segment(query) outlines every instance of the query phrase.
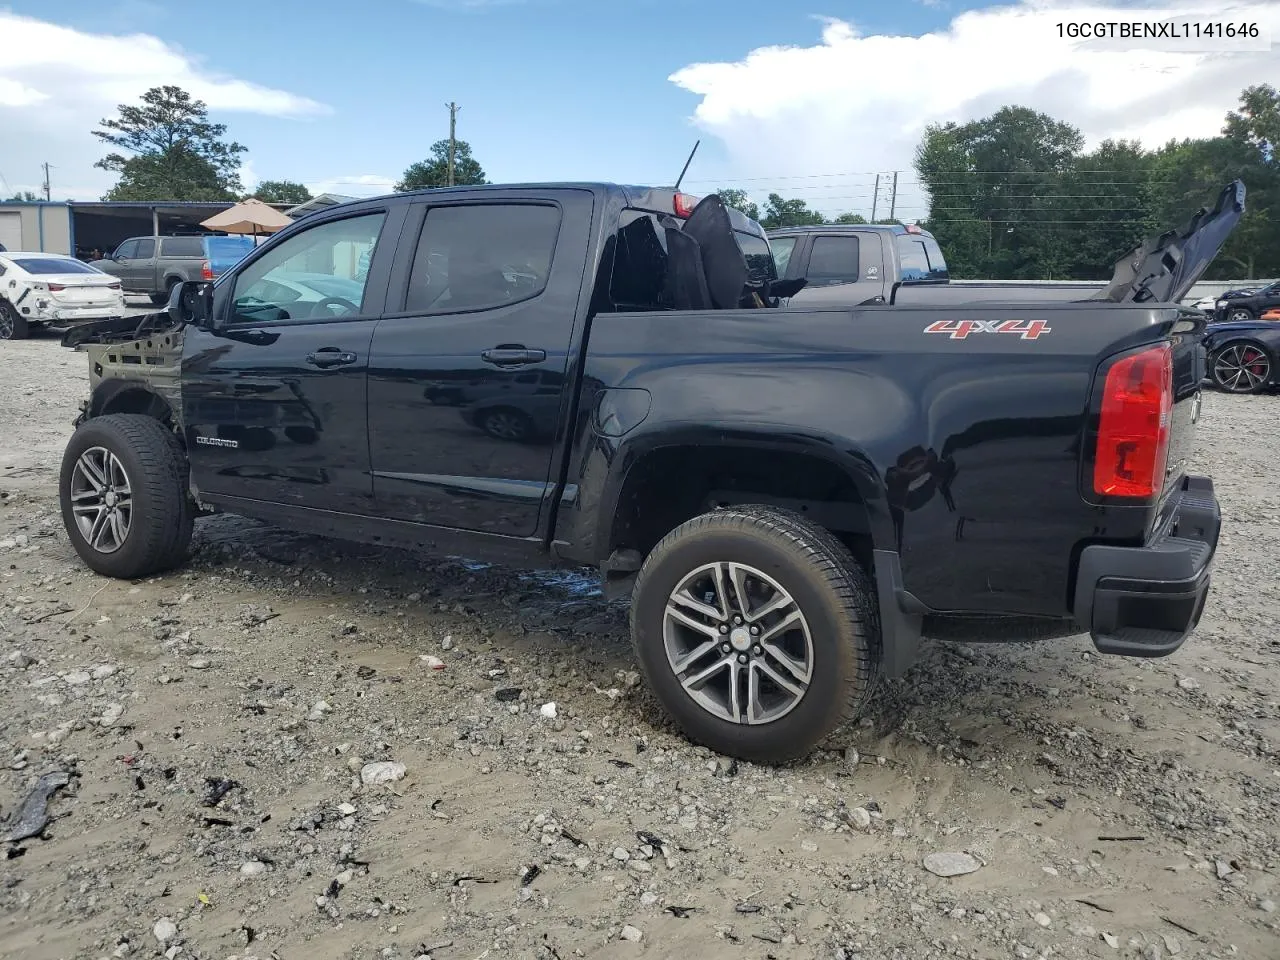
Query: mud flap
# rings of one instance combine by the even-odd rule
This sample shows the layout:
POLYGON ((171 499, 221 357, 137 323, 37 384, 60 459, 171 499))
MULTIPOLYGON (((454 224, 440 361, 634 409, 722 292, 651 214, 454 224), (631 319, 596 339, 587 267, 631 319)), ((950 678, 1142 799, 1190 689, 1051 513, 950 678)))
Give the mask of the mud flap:
POLYGON ((899 557, 895 551, 873 550, 873 557, 881 633, 883 675, 891 680, 901 678, 916 661, 922 637, 923 614, 906 612, 904 601, 911 598, 904 588, 899 557))

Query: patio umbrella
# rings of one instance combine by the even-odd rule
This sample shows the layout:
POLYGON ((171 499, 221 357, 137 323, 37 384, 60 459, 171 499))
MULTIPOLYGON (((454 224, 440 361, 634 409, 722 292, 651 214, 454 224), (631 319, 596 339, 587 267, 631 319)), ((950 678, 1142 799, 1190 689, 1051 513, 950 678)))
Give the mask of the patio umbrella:
POLYGON ((209 229, 232 234, 251 234, 256 237, 259 233, 271 234, 293 223, 292 219, 260 200, 249 198, 203 221, 201 225, 209 229))

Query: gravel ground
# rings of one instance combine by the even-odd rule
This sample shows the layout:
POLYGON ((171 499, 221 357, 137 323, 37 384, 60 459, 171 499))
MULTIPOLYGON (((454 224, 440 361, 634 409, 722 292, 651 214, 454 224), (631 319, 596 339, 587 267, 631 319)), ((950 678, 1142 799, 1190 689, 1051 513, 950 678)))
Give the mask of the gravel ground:
POLYGON ((0 398, 0 822, 11 817, 44 773, 71 770, 70 782, 52 796, 45 833, 7 845, 0 866, 0 956, 29 959, 152 957, 334 960, 616 957, 875 958, 1280 957, 1280 691, 1280 587, 1272 571, 1280 548, 1278 399, 1207 395, 1195 466, 1214 475, 1226 515, 1215 587, 1199 631, 1176 656, 1154 662, 1099 658, 1084 637, 1035 645, 933 646, 906 679, 885 686, 868 715, 806 761, 779 769, 729 762, 678 737, 633 671, 623 608, 604 604, 583 577, 540 575, 299 537, 228 516, 199 521, 193 561, 175 574, 131 584, 93 577, 75 558, 56 515, 55 470, 86 380, 85 359, 45 338, 4 345, 0 398), (926 856, 962 853, 969 873, 943 879, 925 868, 926 856))

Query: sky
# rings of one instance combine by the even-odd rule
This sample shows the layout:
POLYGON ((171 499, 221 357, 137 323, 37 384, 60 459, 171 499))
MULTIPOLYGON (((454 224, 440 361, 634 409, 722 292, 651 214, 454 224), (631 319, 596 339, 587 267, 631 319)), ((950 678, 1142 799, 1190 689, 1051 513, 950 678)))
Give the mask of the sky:
POLYGON ((154 85, 177 83, 208 104, 211 118, 250 149, 242 174, 247 186, 266 179, 301 180, 313 191, 365 196, 388 192, 403 170, 448 133, 448 101, 459 103, 458 130, 493 182, 584 180, 670 185, 696 141, 702 141, 684 184, 694 194, 735 185, 761 200, 771 191, 802 198, 825 213, 886 211, 895 171, 900 171, 896 215, 911 220, 928 212, 912 168, 913 152, 927 123, 978 119, 1009 103, 1028 106, 1077 125, 1091 147, 1106 138, 1135 138, 1152 147, 1173 138, 1216 135, 1243 87, 1264 81, 1280 87, 1280 3, 1275 0, 1161 0, 1025 0, 999 5, 950 0, 680 0, 364 0, 357 7, 317 0, 217 0, 208 17, 175 0, 0 0, 0 192, 39 191, 47 160, 54 199, 98 199, 115 177, 92 166, 108 150, 90 134, 95 124, 154 85), (1170 20, 1259 25, 1257 39, 1078 40, 1059 36, 1059 23, 1170 20))

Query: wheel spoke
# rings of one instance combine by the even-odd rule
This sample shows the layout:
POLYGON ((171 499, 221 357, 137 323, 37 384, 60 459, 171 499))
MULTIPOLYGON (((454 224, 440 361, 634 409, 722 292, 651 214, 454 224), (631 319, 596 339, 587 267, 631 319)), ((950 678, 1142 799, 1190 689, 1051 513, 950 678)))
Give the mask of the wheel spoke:
POLYGON ((73 504, 72 509, 74 514, 79 515, 83 515, 96 514, 106 508, 100 502, 96 502, 85 504, 73 504))
POLYGON ((753 662, 757 669, 780 687, 793 695, 797 700, 805 694, 805 688, 785 678, 771 667, 764 659, 757 659, 753 662))
POLYGON ((809 679, 808 673, 803 663, 798 662, 785 651, 775 644, 771 643, 763 643, 762 648, 773 660, 777 662, 800 684, 807 684, 809 679))
POLYGON ((729 667, 729 712, 734 721, 738 723, 743 722, 743 709, 740 699, 741 677, 742 667, 734 658, 728 661, 729 667))
POLYGON ((109 514, 106 508, 102 508, 94 519, 90 532, 87 538, 91 546, 95 549, 100 549, 102 545, 102 539, 109 527, 108 520, 109 514))
POLYGON ((123 544, 127 531, 123 518, 118 510, 110 513, 110 524, 115 546, 119 546, 123 544))
POLYGON ((693 691, 703 686, 709 678, 731 665, 736 665, 734 659, 730 656, 721 659, 693 675, 682 679, 681 684, 688 690, 693 691))
POLYGON ((78 465, 89 482, 100 490, 108 484, 100 464, 93 462, 92 452, 87 452, 78 460, 78 465))
POLYGON ((723 614, 715 608, 695 598, 684 588, 671 595, 671 602, 685 607, 707 617, 718 620, 723 618, 723 614))
POLYGON ((709 640, 685 654, 671 665, 678 676, 683 674, 695 663, 717 647, 718 643, 714 640, 709 640))
POLYGON ((89 489, 72 493, 70 498, 73 503, 79 503, 83 501, 90 500, 96 502, 101 499, 101 495, 99 491, 95 489, 89 489))
POLYGON ((763 645, 777 636, 795 627, 801 620, 799 609, 794 609, 782 619, 761 634, 757 642, 763 645))
POLYGON ((667 609, 668 615, 674 620, 682 625, 711 638, 713 642, 718 641, 721 636, 717 627, 696 620, 670 604, 667 609))

